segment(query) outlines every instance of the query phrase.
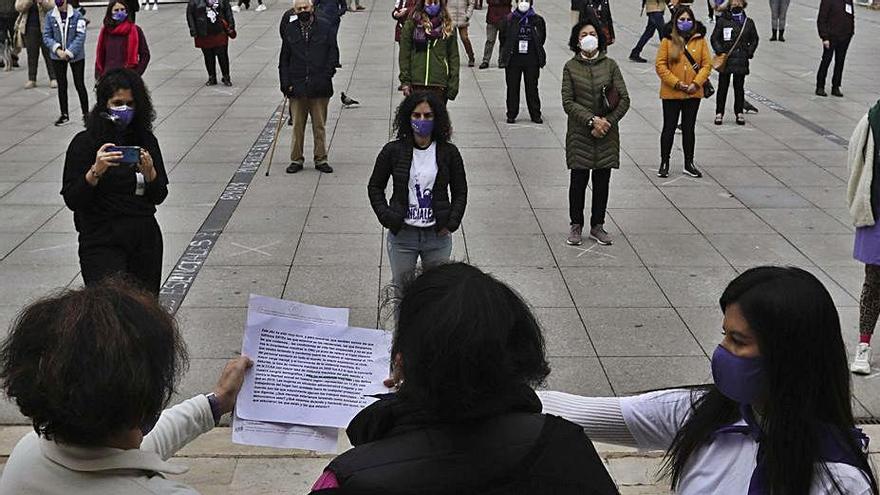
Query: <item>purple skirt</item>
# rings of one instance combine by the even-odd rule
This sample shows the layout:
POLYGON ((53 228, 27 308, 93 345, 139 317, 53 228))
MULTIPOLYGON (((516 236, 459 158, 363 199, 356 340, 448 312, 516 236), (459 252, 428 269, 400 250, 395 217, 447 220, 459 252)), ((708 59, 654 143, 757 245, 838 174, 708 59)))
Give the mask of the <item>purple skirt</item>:
POLYGON ((875 226, 864 227, 860 227, 856 229, 855 235, 853 257, 857 260, 865 264, 880 265, 880 223, 875 223, 875 226))

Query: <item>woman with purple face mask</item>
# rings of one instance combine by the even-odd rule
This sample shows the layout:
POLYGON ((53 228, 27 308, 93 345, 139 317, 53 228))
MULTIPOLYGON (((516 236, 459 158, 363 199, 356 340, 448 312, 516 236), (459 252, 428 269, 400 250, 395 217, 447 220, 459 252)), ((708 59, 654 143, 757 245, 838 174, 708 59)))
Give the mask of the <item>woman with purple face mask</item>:
POLYGON ((449 261, 452 250, 452 235, 460 226, 467 204, 467 184, 463 161, 457 147, 450 142, 452 128, 446 106, 438 96, 430 92, 420 92, 409 95, 398 107, 394 126, 397 138, 384 146, 377 159, 367 187, 370 203, 380 223, 387 229, 387 248, 392 274, 392 284, 398 289, 414 271, 419 260, 426 269, 449 261), (392 196, 386 199, 385 190, 390 177, 393 183, 392 196))
POLYGON ((400 89, 405 96, 420 91, 431 91, 441 97, 445 103, 456 98, 459 90, 459 52, 454 23, 446 7, 446 0, 416 0, 415 6, 401 31, 399 46, 399 73, 400 89))
POLYGON ((591 439, 652 450, 667 450, 663 474, 670 479, 674 492, 681 495, 726 494, 799 494, 810 495, 843 494, 876 495, 880 493, 867 456, 867 437, 855 427, 851 403, 851 386, 838 315, 830 294, 816 277, 803 270, 789 267, 759 267, 745 271, 729 284, 719 300, 723 313, 722 340, 711 357, 713 384, 689 388, 664 390, 623 398, 586 398, 558 392, 539 392, 546 413, 556 414, 583 426, 591 439))
POLYGON ((150 60, 150 54, 146 39, 142 30, 130 17, 126 4, 120 1, 112 0, 107 7, 103 23, 98 39, 95 64, 95 80, 98 81, 107 70, 118 68, 129 68, 142 76, 150 60))
POLYGON ((161 282, 163 243, 162 234, 155 217, 156 206, 162 203, 168 194, 168 181, 159 144, 151 129, 155 114, 149 93, 139 75, 127 69, 114 69, 105 73, 96 88, 97 101, 87 120, 87 129, 73 137, 66 155, 61 193, 67 206, 74 214, 74 223, 79 236, 79 258, 84 284, 90 286, 115 273, 122 272, 130 276, 153 294, 158 295, 161 282))

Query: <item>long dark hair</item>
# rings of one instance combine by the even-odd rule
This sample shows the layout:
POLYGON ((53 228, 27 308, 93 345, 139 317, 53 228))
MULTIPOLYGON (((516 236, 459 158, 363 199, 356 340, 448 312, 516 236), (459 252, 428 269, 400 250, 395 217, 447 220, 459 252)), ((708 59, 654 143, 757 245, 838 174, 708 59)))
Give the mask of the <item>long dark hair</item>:
POLYGON ((445 419, 467 417, 470 413, 526 387, 540 385, 551 371, 545 356, 545 343, 539 324, 525 302, 508 286, 476 268, 463 263, 449 263, 426 271, 404 286, 398 309, 397 322, 391 355, 401 353, 404 380, 398 392, 401 399, 413 402, 445 419))
POLYGON ((112 11, 114 6, 118 3, 126 7, 126 11, 128 14, 127 20, 131 20, 131 14, 133 13, 128 11, 128 4, 121 0, 110 0, 106 8, 105 15, 103 21, 103 25, 108 28, 112 28, 116 27, 120 23, 116 21, 112 18, 112 11))
MULTIPOLYGON (((851 403, 851 384, 837 310, 829 293, 816 277, 801 269, 790 267, 759 267, 745 271, 728 285, 720 299, 722 312, 735 303, 756 337, 765 368, 767 386, 762 428, 767 434, 761 443, 765 450, 769 492, 774 495, 798 495, 809 493, 818 464, 838 490, 843 493, 820 459, 820 440, 824 428, 829 428, 842 439, 859 461, 859 466, 869 480, 874 494, 878 495, 878 488, 866 456, 851 434, 854 424, 851 403)), ((668 451, 663 473, 671 477, 674 489, 680 483, 691 455, 710 442, 712 435, 717 429, 740 419, 739 405, 721 394, 713 384, 694 392, 702 395, 694 404, 692 414, 676 436, 668 451)))
POLYGON ((98 82, 96 90, 96 102, 89 114, 86 124, 87 129, 95 138, 103 138, 112 137, 117 132, 115 126, 107 117, 107 105, 109 101, 118 90, 131 90, 134 102, 134 118, 129 127, 141 141, 152 131, 156 115, 149 92, 140 76, 135 72, 128 69, 119 68, 107 71, 98 82))
POLYGON ((434 126, 431 139, 436 142, 445 143, 450 141, 452 134, 452 124, 445 104, 436 94, 429 92, 415 92, 403 100, 398 107, 394 120, 393 129, 397 139, 413 141, 413 132, 411 124, 411 115, 416 106, 424 102, 428 103, 434 115, 434 126))

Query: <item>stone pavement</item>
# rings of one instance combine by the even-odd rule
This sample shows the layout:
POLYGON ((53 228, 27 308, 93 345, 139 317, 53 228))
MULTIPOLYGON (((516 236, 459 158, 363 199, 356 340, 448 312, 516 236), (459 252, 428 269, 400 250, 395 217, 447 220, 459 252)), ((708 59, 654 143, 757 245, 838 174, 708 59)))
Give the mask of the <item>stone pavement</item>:
MULTIPOLYGON (((793 264, 812 271, 826 284, 838 305, 850 353, 856 340, 861 266, 851 259, 852 230, 843 201, 846 173, 844 140, 877 95, 878 67, 871 63, 880 33, 880 12, 857 8, 857 33, 848 56, 843 99, 815 97, 813 79, 821 49, 815 33, 816 7, 802 0, 792 2, 786 43, 768 43, 768 5, 755 1, 749 8, 763 38, 746 84, 761 114, 748 116, 746 127, 733 126, 731 110, 724 127, 713 126, 713 102, 704 102, 697 131, 697 163, 707 175, 698 181, 680 175, 681 155, 675 151, 671 178, 657 179, 660 106, 654 66, 629 63, 626 57, 644 25, 636 4, 614 7, 618 40, 609 52, 620 64, 634 104, 622 123, 622 168, 613 174, 608 225, 615 246, 567 247, 567 173, 564 160, 565 117, 560 103, 560 71, 568 57, 568 1, 539 0, 536 6, 549 23, 548 62, 540 82, 546 124, 505 124, 503 73, 494 66, 483 71, 461 67, 461 96, 450 104, 457 143, 465 159, 471 192, 463 226, 455 235, 454 258, 472 262, 515 286, 532 305, 545 326, 553 370, 547 386, 573 393, 607 395, 709 381, 708 357, 721 336, 717 296, 737 272, 758 264, 793 264)), ((369 207, 364 187, 377 152, 389 137, 391 117, 399 100, 390 1, 365 0, 368 11, 345 16, 340 34, 342 65, 334 85, 362 103, 346 110, 333 98, 327 124, 333 175, 321 175, 310 167, 295 176, 283 174, 291 137, 284 126, 270 178, 258 172, 177 313, 193 359, 178 397, 209 391, 225 360, 239 350, 248 292, 352 309, 352 325, 388 326, 381 314, 382 288, 390 279, 381 230, 369 207)), ((287 4, 269 0, 267 13, 243 12, 237 16, 239 38, 230 45, 234 86, 206 88, 201 55, 189 39, 181 3, 138 15, 154 54, 146 78, 158 111, 157 133, 170 175, 170 195, 158 214, 165 237, 165 273, 169 273, 281 101, 277 79, 278 21, 287 4)), ((0 324, 5 325, 26 302, 54 288, 80 284, 72 216, 58 195, 65 148, 78 127, 53 128, 58 109, 41 65, 38 89, 24 91, 25 70, 0 73, 0 272, 0 324)), ((272 478, 268 461, 224 456, 206 461, 192 479, 221 472, 258 483, 272 478)), ((859 417, 880 417, 879 373, 854 380, 854 403, 859 417)), ((86 63, 92 63, 101 8, 92 7, 86 63)), ((485 10, 476 12, 470 32, 477 52, 482 53, 485 10)), ((19 424, 23 419, 12 404, 1 402, 0 421, 19 424)), ((309 481, 324 460, 298 462, 309 481)), ((651 59, 657 42, 653 39, 642 55, 651 59)))

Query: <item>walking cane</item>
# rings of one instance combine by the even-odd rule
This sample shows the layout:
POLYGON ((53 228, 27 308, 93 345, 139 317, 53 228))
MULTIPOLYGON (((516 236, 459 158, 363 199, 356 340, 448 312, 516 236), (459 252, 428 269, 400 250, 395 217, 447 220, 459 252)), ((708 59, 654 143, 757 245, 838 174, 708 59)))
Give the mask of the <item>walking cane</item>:
POLYGON ((281 116, 280 114, 276 127, 272 145, 270 152, 269 161, 265 175, 268 177, 270 172, 275 150, 280 132, 281 127, 284 120, 285 109, 288 108, 288 98, 289 97, 285 96, 282 105, 281 116))

